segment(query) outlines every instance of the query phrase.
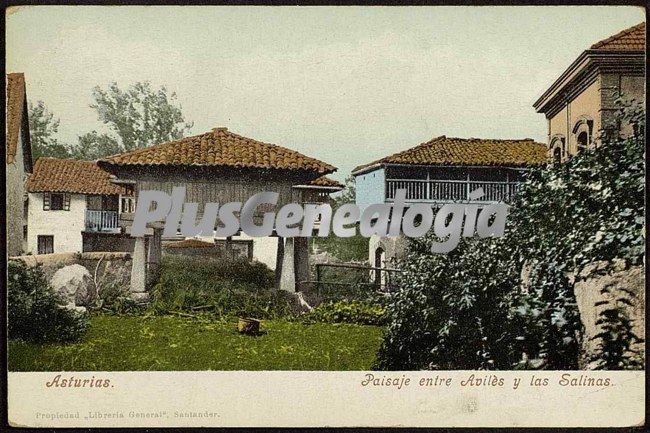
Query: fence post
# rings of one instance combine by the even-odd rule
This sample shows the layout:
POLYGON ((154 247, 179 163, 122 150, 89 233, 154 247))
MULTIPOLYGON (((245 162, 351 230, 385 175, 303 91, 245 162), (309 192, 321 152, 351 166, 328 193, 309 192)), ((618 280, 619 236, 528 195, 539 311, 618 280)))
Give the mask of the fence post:
POLYGON ((317 293, 320 297, 321 293, 321 282, 320 284, 321 278, 321 264, 316 264, 316 279, 317 293))

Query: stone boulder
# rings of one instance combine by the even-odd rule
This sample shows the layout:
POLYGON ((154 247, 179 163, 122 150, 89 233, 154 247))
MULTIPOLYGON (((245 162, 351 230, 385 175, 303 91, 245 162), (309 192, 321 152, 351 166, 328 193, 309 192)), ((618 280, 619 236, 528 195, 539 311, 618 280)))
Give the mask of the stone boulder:
POLYGON ((61 296, 65 304, 70 306, 81 305, 87 305, 94 286, 93 280, 91 274, 85 267, 78 264, 73 264, 64 267, 56 271, 52 277, 50 284, 53 290, 61 296))

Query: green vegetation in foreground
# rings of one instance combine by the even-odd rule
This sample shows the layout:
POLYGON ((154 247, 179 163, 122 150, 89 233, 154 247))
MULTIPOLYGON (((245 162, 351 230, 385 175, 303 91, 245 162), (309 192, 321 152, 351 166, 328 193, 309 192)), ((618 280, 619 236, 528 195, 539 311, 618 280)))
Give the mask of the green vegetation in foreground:
POLYGON ((93 371, 196 370, 369 370, 381 341, 382 328, 373 326, 316 323, 308 325, 284 320, 268 320, 262 322, 262 335, 254 337, 239 334, 236 330, 236 318, 225 321, 210 321, 171 316, 116 316, 100 315, 92 317, 90 329, 81 342, 70 344, 34 344, 15 341, 9 343, 9 371, 93 371))

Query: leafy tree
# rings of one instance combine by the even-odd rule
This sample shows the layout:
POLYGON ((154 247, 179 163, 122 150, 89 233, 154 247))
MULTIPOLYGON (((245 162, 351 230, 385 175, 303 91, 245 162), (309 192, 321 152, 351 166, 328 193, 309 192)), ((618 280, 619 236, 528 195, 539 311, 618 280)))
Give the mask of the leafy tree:
MULTIPOLYGON (((366 261, 368 257, 368 244, 369 240, 358 233, 353 236, 346 238, 341 238, 331 234, 327 237, 315 237, 313 245, 327 252, 336 258, 344 262, 353 261, 366 261)), ((344 191, 333 197, 332 207, 334 211, 343 204, 354 203, 356 199, 356 188, 354 176, 351 175, 346 178, 344 191)))
POLYGON ((100 134, 96 131, 93 131, 78 137, 78 143, 72 148, 71 156, 76 159, 93 160, 98 159, 103 157, 120 153, 124 151, 124 149, 116 139, 106 134, 100 134))
POLYGON ((68 146, 59 142, 55 137, 58 132, 60 120, 54 117, 53 113, 47 110, 43 101, 39 101, 35 104, 29 100, 28 107, 29 126, 33 158, 36 160, 41 157, 70 158, 70 151, 68 146))
POLYGON ((149 81, 135 83, 125 90, 120 89, 115 81, 106 89, 96 86, 92 93, 95 103, 90 106, 97 111, 99 120, 108 125, 117 135, 123 149, 128 151, 158 143, 182 138, 185 132, 192 128, 192 123, 186 123, 180 107, 176 102, 176 93, 169 94, 164 86, 154 90, 149 81))
MULTIPOLYGON (((601 261, 610 264, 619 259, 630 265, 643 264, 645 242, 643 237, 645 172, 644 167, 645 136, 640 106, 624 105, 621 116, 636 123, 636 136, 625 138, 613 136, 605 139, 599 147, 581 152, 566 163, 534 171, 529 175, 512 206, 504 237, 495 239, 463 239, 457 249, 446 255, 432 255, 429 249, 433 236, 410 240, 408 257, 398 265, 406 272, 397 277, 398 288, 387 307, 388 327, 374 367, 381 369, 502 369, 523 368, 574 369, 578 367, 582 342, 582 328, 574 294, 575 276, 594 271, 588 265, 601 261)), ((599 318, 599 351, 592 360, 602 368, 635 368, 643 364, 628 351, 636 340, 630 320, 618 306, 604 309, 599 318)), ((598 272, 609 272, 608 266, 598 272)))
POLYGON ((356 199, 356 184, 354 176, 350 175, 345 180, 345 187, 342 192, 338 195, 334 197, 334 204, 336 208, 344 204, 349 203, 354 203, 356 199))

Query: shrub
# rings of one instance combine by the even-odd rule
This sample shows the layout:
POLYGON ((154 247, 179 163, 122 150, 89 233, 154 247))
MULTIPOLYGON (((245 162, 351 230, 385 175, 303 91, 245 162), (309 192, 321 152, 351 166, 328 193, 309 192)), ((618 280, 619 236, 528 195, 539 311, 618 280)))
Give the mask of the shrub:
POLYGON ((132 298, 128 287, 122 285, 117 283, 109 283, 103 285, 100 290, 99 296, 89 307, 90 310, 99 311, 111 314, 141 314, 146 310, 146 306, 138 302, 132 298))
POLYGON ((332 323, 347 323, 367 325, 383 325, 385 322, 385 311, 383 307, 377 304, 373 304, 359 301, 339 301, 337 302, 324 302, 303 316, 302 319, 306 322, 311 323, 315 322, 332 323))
MULTIPOLYGON (((642 265, 645 244, 643 235, 645 174, 644 169, 645 136, 639 135, 625 139, 617 138, 606 139, 598 148, 584 151, 567 162, 531 172, 512 206, 504 237, 495 239, 463 239, 457 249, 446 255, 433 255, 429 250, 433 235, 409 241, 409 255, 399 266, 405 273, 397 276, 398 291, 392 296, 387 308, 388 328, 374 368, 390 370, 409 369, 500 369, 523 368, 574 369, 578 367, 582 337, 582 328, 574 294, 572 275, 578 275, 589 263, 622 259, 632 265, 642 265), (527 287, 522 287, 522 272, 528 270, 527 287)), ((604 340, 597 357, 604 368, 635 364, 623 358, 630 343, 615 339, 624 333, 626 341, 632 339, 631 326, 621 314, 612 310, 600 318, 600 325, 606 325, 599 338, 604 340)), ((642 118, 635 108, 623 114, 634 123, 642 118)))
POLYGON ((273 272, 263 264, 256 262, 251 263, 246 260, 229 260, 192 256, 167 256, 163 258, 159 280, 151 291, 153 311, 160 313, 176 311, 204 311, 211 312, 218 316, 231 315, 251 316, 259 318, 267 318, 291 315, 292 303, 287 294, 273 290, 275 280, 273 272))
POLYGON ((19 339, 31 342, 66 342, 78 340, 84 335, 88 326, 88 315, 67 309, 61 306, 61 300, 51 289, 40 267, 29 267, 21 261, 8 261, 8 282, 7 286, 8 298, 8 334, 10 339, 19 339))

